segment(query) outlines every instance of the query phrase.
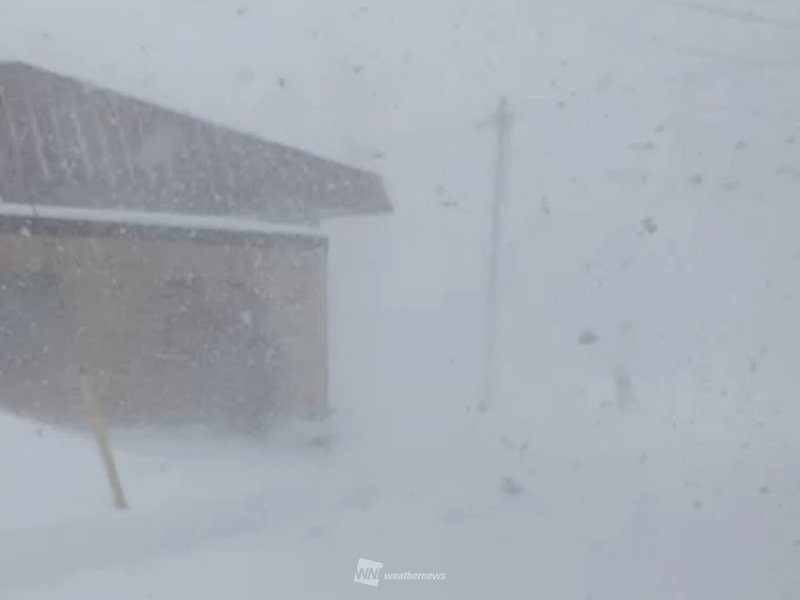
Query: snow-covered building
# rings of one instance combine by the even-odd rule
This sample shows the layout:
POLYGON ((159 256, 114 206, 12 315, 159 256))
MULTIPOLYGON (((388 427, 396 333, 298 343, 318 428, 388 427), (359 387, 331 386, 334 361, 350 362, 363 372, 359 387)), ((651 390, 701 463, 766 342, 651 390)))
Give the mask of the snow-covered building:
POLYGON ((327 240, 316 226, 325 217, 385 212, 392 209, 378 176, 24 64, 0 62, 0 403, 16 411, 46 420, 78 421, 78 369, 89 369, 109 418, 116 423, 203 421, 228 427, 257 428, 276 413, 310 415, 323 413, 327 404, 326 285, 327 240))

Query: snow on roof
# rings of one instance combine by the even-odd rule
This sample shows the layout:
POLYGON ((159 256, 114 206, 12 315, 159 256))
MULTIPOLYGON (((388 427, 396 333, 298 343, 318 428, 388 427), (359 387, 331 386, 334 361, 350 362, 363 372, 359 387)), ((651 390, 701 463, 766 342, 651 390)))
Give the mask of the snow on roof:
POLYGON ((194 215, 109 209, 89 209, 85 208, 7 203, 0 201, 0 219, 6 217, 36 220, 49 220, 88 223, 156 227, 178 229, 273 235, 283 235, 322 238, 326 237, 319 229, 297 225, 277 224, 253 220, 205 215, 194 215))

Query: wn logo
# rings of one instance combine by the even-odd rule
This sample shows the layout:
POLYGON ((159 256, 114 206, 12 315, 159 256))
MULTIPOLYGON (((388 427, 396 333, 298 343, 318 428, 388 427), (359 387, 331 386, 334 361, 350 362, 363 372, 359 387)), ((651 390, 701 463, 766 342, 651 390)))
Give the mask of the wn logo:
POLYGON ((380 582, 380 575, 383 567, 383 563, 363 558, 359 558, 357 564, 354 580, 355 582, 374 587, 378 587, 380 582))

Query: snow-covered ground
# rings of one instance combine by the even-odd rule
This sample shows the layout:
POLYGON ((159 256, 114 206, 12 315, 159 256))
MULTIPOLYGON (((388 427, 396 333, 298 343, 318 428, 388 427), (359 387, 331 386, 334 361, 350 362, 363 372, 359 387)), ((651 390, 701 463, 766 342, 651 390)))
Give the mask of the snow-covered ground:
POLYGON ((113 511, 93 442, 4 417, 0 423, 4 481, 13 483, 1 497, 0 588, 7 599, 96 598, 144 599, 197 598, 327 597, 348 598, 369 594, 390 598, 538 597, 559 598, 794 598, 797 590, 800 510, 792 500, 800 489, 797 460, 773 430, 743 436, 704 432, 695 437, 677 429, 657 442, 647 440, 632 421, 610 429, 586 428, 580 445, 514 432, 503 419, 455 413, 442 417, 399 415, 390 422, 342 415, 323 425, 286 425, 258 444, 207 438, 201 432, 117 433, 118 459, 132 510, 122 515, 113 511), (392 571, 447 572, 446 582, 384 582, 378 591, 356 585, 352 580, 359 556, 381 561, 392 571))
POLYGON ((800 350, 796 273, 800 256, 798 188, 800 85, 793 79, 800 61, 800 4, 786 0, 573 0, 453 0, 386 2, 359 0, 71 0, 1 0, 0 58, 28 60, 324 155, 381 171, 398 209, 394 216, 331 223, 332 402, 339 412, 320 427, 285 425, 263 442, 220 441, 196 432, 114 432, 131 511, 121 516, 111 510, 92 441, 0 416, 0 596, 3 600, 368 597, 743 600, 800 598, 800 487, 796 358, 800 350), (479 126, 506 94, 515 113, 502 275, 499 402, 487 416, 468 410, 477 401, 486 241, 491 190, 492 132, 479 126), (382 561, 388 571, 447 571, 446 583, 385 582, 378 590, 352 583, 357 557, 382 561), (634 406, 620 413, 613 376, 621 367, 630 373, 634 406), (583 330, 595 332, 595 343, 578 343, 583 330))

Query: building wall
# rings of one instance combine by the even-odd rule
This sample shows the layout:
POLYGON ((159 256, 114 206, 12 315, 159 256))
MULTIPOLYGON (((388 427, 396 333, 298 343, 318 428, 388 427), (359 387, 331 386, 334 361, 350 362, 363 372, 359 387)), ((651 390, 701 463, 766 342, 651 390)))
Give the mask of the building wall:
POLYGON ((19 412, 44 419, 77 422, 81 420, 77 372, 83 367, 91 373, 100 399, 110 420, 118 424, 192 422, 245 430, 258 429, 276 414, 316 415, 325 410, 327 386, 326 311, 326 246, 324 240, 292 236, 212 239, 130 234, 93 236, 56 227, 34 232, 24 229, 0 232, 0 402, 19 412))

